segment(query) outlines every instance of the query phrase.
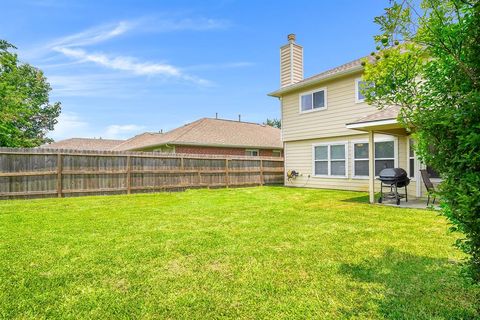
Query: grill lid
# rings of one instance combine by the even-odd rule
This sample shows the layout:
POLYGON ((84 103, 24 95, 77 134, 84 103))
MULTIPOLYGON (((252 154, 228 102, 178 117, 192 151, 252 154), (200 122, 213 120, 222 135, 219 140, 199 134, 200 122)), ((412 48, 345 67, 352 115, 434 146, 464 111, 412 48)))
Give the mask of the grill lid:
POLYGON ((385 168, 387 169, 383 169, 379 174, 379 178, 382 179, 382 178, 387 179, 398 179, 405 178, 407 177, 407 173, 404 169, 400 168, 385 168))

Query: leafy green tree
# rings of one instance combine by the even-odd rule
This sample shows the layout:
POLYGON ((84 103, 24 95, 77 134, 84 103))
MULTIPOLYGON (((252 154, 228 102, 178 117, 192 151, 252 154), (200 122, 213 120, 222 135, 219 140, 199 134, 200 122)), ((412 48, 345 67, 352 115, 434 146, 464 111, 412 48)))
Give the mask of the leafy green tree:
POLYGON ((478 0, 424 0, 420 3, 410 0, 392 2, 383 15, 375 19, 382 33, 374 37, 378 45, 370 58, 364 60, 365 70, 364 79, 371 84, 363 89, 368 102, 381 108, 393 105, 401 106, 399 120, 410 130, 417 141, 416 151, 422 161, 435 168, 443 179, 438 192, 442 199, 442 211, 452 224, 451 230, 462 232, 463 237, 457 240, 456 245, 468 255, 467 270, 475 282, 480 282, 480 5, 478 0))
POLYGON ((16 54, 10 51, 17 49, 6 41, 0 39, 0 147, 34 147, 51 140, 46 137, 47 132, 53 129, 61 110, 61 106, 59 102, 49 104, 49 93, 52 89, 42 71, 28 64, 20 63, 16 54))
POLYGON ((276 118, 272 118, 272 119, 267 118, 266 122, 263 124, 276 128, 281 128, 281 120, 276 118))

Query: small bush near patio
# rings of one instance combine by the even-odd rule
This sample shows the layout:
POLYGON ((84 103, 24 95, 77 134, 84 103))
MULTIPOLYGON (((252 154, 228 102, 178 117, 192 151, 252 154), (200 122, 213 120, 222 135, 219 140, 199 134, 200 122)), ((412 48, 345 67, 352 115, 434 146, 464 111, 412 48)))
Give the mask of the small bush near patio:
POLYGON ((0 202, 0 318, 105 319, 109 318, 210 319, 222 318, 245 319, 267 318, 272 319, 330 319, 349 318, 372 319, 471 319, 480 317, 478 300, 479 288, 462 281, 459 263, 463 256, 450 245, 456 236, 448 233, 448 224, 436 212, 368 205, 363 193, 272 187, 213 190, 195 190, 177 193, 0 202))

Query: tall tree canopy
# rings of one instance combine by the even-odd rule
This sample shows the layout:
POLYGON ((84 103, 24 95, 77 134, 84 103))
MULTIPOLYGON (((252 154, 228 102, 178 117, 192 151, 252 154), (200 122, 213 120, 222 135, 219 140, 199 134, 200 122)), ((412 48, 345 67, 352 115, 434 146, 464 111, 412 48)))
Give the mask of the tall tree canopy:
POLYGON ((369 85, 364 88, 367 102, 380 107, 398 105, 402 107, 399 119, 406 127, 411 129, 416 140, 416 151, 421 160, 436 169, 443 179, 439 191, 443 204, 442 211, 452 224, 452 230, 461 232, 464 236, 455 242, 469 257, 467 270, 475 281, 480 282, 480 7, 479 0, 424 0, 420 2, 411 0, 391 1, 391 7, 386 9, 385 14, 375 19, 382 32, 374 38, 377 43, 376 52, 372 52, 373 58, 364 60, 365 70, 364 78, 369 85))
POLYGON ((281 128, 281 120, 276 118, 272 118, 272 119, 267 118, 266 122, 263 124, 276 128, 281 128))
POLYGON ((17 49, 12 45, 4 40, 0 40, 0 147, 34 147, 51 140, 46 137, 47 132, 53 129, 61 110, 61 106, 59 102, 49 104, 49 93, 52 89, 42 71, 28 64, 20 63, 16 54, 10 51, 17 49))

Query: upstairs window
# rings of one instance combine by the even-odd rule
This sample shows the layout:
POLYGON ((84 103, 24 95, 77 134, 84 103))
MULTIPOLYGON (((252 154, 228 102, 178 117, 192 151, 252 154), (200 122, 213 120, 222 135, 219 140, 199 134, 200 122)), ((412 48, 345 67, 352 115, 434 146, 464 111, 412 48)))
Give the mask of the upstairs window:
POLYGON ((366 81, 364 81, 360 78, 356 79, 355 80, 355 102, 358 103, 363 103, 365 100, 365 95, 363 94, 363 90, 370 86, 372 86, 372 84, 369 85, 366 81))
POLYGON ((272 150, 272 156, 275 157, 281 157, 281 150, 272 150))
POLYGON ((245 154, 247 156, 259 156, 259 150, 257 149, 246 149, 245 154))
POLYGON ((316 91, 303 94, 300 95, 300 112, 307 112, 324 109, 326 108, 326 89, 321 89, 316 91))

